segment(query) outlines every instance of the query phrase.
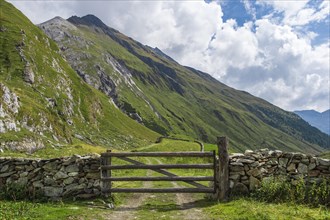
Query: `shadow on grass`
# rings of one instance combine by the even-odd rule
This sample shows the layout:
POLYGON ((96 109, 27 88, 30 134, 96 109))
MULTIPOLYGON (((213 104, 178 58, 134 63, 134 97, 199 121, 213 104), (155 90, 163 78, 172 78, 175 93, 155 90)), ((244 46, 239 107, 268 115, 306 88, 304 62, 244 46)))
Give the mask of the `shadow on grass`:
POLYGON ((137 207, 119 207, 114 210, 115 211, 129 211, 148 210, 152 210, 160 212, 176 211, 183 210, 188 210, 194 208, 201 208, 216 204, 216 202, 205 199, 201 199, 192 202, 184 203, 180 205, 175 204, 171 203, 165 204, 155 204, 147 203, 141 206, 137 207))

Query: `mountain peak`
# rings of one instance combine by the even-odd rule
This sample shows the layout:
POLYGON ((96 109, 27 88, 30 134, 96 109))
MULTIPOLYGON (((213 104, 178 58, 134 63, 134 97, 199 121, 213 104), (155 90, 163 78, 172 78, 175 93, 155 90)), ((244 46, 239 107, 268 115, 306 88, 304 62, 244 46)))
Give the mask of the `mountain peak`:
POLYGON ((90 26, 91 25, 96 26, 102 28, 107 27, 99 18, 91 14, 89 14, 83 17, 73 16, 68 19, 68 21, 74 24, 82 24, 90 26))

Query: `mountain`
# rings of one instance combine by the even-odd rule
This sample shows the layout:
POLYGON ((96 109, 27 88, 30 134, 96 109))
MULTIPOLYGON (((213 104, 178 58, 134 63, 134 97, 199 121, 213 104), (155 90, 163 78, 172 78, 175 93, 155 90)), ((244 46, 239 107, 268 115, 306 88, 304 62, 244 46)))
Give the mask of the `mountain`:
POLYGON ((329 135, 330 135, 330 109, 321 113, 314 110, 308 110, 294 111, 294 112, 311 125, 317 128, 323 132, 329 135))
POLYGON ((329 147, 329 137, 310 125, 295 114, 281 109, 261 99, 242 91, 235 90, 218 81, 206 73, 181 65, 158 49, 143 45, 129 37, 106 25, 99 19, 91 14, 83 17, 72 16, 67 20, 57 17, 37 26, 59 45, 62 54, 70 65, 85 82, 107 95, 111 101, 123 112, 135 120, 149 128, 163 135, 194 138, 207 142, 215 142, 217 135, 228 135, 231 141, 231 147, 237 150, 264 148, 279 149, 297 151, 318 152, 329 147))
POLYGON ((0 62, 0 148, 32 151, 47 146, 67 145, 81 142, 93 145, 99 145, 113 147, 118 149, 129 148, 153 142, 160 135, 133 120, 120 111, 109 99, 106 95, 89 85, 75 72, 61 55, 60 50, 54 41, 47 37, 38 27, 33 24, 19 11, 9 3, 0 0, 1 10, 0 19, 1 23, 0 32, 1 39, 0 44, 1 49, 0 62))

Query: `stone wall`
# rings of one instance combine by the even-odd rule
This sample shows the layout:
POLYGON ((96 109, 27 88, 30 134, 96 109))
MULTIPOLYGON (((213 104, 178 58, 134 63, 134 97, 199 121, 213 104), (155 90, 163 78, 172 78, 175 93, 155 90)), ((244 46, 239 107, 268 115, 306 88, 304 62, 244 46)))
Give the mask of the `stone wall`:
POLYGON ((248 193, 249 191, 253 191, 256 187, 260 186, 262 180, 277 177, 283 178, 290 182, 294 185, 303 179, 307 182, 320 182, 325 178, 330 180, 330 160, 315 157, 299 153, 289 153, 275 150, 270 152, 267 148, 262 150, 254 151, 248 150, 243 154, 238 153, 230 155, 229 172, 230 188, 232 192, 248 193))
POLYGON ((36 192, 38 196, 47 197, 53 200, 59 199, 65 197, 89 198, 100 195, 100 173, 99 169, 100 163, 100 156, 96 154, 89 156, 83 156, 75 155, 71 157, 67 157, 43 160, 39 159, 9 158, 0 157, 0 190, 4 190, 5 187, 17 186, 18 185, 25 187, 30 192, 36 192))

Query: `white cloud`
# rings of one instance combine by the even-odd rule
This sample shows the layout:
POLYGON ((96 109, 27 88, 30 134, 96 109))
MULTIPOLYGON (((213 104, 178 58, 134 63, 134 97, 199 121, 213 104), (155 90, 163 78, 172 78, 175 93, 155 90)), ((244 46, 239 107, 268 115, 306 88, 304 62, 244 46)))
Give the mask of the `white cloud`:
MULTIPOLYGON (((324 1, 316 6, 309 5, 307 1, 267 1, 259 1, 258 3, 270 5, 275 11, 263 19, 255 20, 246 23, 242 26, 238 26, 235 20, 222 21, 222 10, 220 5, 215 2, 208 4, 202 1, 146 1, 142 2, 132 1, 57 1, 53 2, 21 1, 12 2, 18 7, 35 23, 40 23, 57 15, 66 18, 74 14, 80 16, 93 13, 110 26, 143 43, 159 48, 182 64, 191 66, 207 72, 229 85, 244 90, 261 97, 287 110, 308 109, 324 110, 329 108, 329 77, 329 58, 329 42, 321 45, 311 45, 311 40, 318 34, 313 32, 297 33, 295 26, 323 20, 329 15, 329 1, 324 1), (275 13, 284 13, 280 20, 275 17, 275 13)), ((251 2, 244 0, 246 10, 254 16, 255 12, 251 2)))
POLYGON ((329 16, 330 12, 330 2, 327 0, 323 0, 317 7, 309 4, 311 2, 308 0, 291 1, 289 0, 285 1, 271 0, 259 0, 259 3, 272 6, 276 12, 285 14, 282 20, 283 24, 291 25, 296 26, 306 25, 312 22, 319 22, 325 19, 329 16))

